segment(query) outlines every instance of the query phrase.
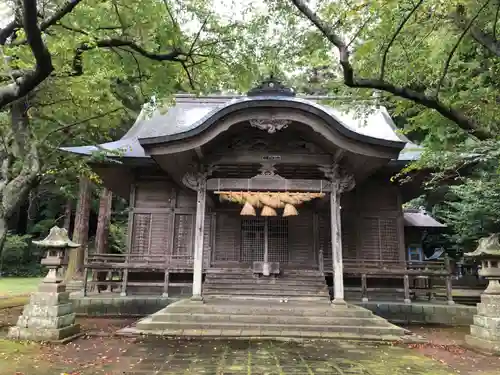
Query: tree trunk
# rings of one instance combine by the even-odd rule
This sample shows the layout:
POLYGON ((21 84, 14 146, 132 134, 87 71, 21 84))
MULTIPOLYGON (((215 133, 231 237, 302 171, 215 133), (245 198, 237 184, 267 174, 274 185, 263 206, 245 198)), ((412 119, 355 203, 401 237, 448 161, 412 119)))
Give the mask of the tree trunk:
POLYGON ((3 261, 1 258, 3 256, 3 252, 2 252, 5 242, 8 230, 8 224, 6 219, 2 217, 0 217, 0 277, 1 276, 3 272, 3 261))
POLYGON ((2 135, 4 147, 0 147, 0 161, 1 165, 0 172, 0 257, 2 252, 8 227, 7 224, 10 218, 16 213, 20 206, 26 199, 30 190, 34 188, 39 183, 40 161, 38 151, 38 145, 31 132, 29 121, 27 114, 27 98, 11 104, 11 126, 4 131, 2 135))
POLYGON ((112 192, 104 187, 101 193, 99 207, 98 220, 96 234, 96 253, 102 254, 107 252, 109 232, 110 221, 111 217, 112 201, 112 192))
POLYGON ((65 277, 65 281, 82 279, 83 265, 85 253, 88 243, 89 220, 91 201, 91 184, 89 180, 83 177, 80 179, 79 190, 79 194, 77 206, 75 214, 75 222, 72 239, 75 242, 82 245, 78 248, 71 250, 67 269, 65 277))
POLYGON ((71 224, 72 206, 72 200, 69 198, 68 198, 65 205, 64 214, 63 228, 67 230, 69 234, 71 224))
POLYGON ((36 223, 37 214, 38 210, 38 206, 37 189, 34 189, 29 192, 28 200, 27 219, 26 232, 30 233, 36 223))
MULTIPOLYGON (((111 216, 112 206, 112 192, 106 188, 103 188, 100 197, 99 209, 95 243, 96 247, 96 252, 99 254, 103 254, 108 252, 109 229, 111 216)), ((106 280, 106 272, 97 272, 97 275, 93 275, 94 280, 102 281, 106 280)), ((106 289, 105 286, 98 286, 98 291, 106 289)))

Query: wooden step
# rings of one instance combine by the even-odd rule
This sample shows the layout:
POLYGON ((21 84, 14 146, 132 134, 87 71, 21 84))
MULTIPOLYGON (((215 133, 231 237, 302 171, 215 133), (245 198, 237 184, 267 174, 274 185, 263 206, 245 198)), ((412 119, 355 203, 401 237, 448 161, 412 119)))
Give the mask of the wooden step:
POLYGON ((283 283, 267 284, 263 284, 248 282, 237 283, 219 282, 211 282, 203 284, 203 290, 218 288, 241 289, 276 289, 299 290, 313 289, 316 290, 320 289, 329 290, 326 284, 317 283, 287 284, 283 283))
POLYGON ((286 298, 286 297, 309 296, 325 296, 323 297, 329 296, 328 291, 316 290, 310 290, 312 289, 305 290, 273 289, 269 290, 257 289, 245 289, 219 288, 215 290, 205 290, 203 294, 207 296, 217 294, 217 295, 240 296, 273 296, 286 298))
POLYGON ((243 284, 273 285, 275 284, 278 285, 320 285, 325 286, 327 285, 324 280, 310 279, 305 280, 283 279, 280 278, 276 279, 237 279, 239 280, 224 278, 217 279, 211 278, 205 278, 205 285, 212 284, 236 284, 234 283, 243 284))

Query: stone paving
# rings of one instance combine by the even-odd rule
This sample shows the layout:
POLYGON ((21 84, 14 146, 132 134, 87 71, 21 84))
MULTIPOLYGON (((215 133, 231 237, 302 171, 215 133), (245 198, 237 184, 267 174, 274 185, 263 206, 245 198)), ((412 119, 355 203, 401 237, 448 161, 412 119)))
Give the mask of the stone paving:
POLYGON ((127 360, 127 368, 112 372, 113 375, 137 375, 154 374, 163 375, 198 374, 229 375, 289 375, 293 374, 310 375, 326 374, 331 375, 449 375, 456 373, 447 367, 431 359, 418 355, 406 348, 384 345, 377 346, 357 343, 341 342, 310 342, 302 343, 248 340, 232 341, 208 340, 175 340, 147 339, 130 347, 123 355, 127 360))

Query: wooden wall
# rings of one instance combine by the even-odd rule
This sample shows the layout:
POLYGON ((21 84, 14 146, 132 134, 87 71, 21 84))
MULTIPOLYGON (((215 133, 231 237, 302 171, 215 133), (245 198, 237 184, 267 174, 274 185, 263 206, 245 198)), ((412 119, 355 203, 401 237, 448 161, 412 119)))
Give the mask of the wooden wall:
MULTIPOLYGON (((143 175, 136 179, 132 192, 130 223, 130 252, 133 254, 165 256, 170 268, 190 268, 192 264, 196 202, 196 192, 179 188, 165 176, 155 175, 143 175)), ((345 258, 358 259, 405 260, 403 216, 399 191, 387 178, 375 177, 342 196, 341 204, 343 253, 345 258)), ((299 216, 288 218, 288 263, 296 265, 317 265, 319 253, 322 249, 326 268, 331 263, 330 214, 326 204, 321 210, 315 210, 313 206, 301 208, 299 216)), ((204 258, 204 266, 208 268, 211 264, 237 264, 244 257, 241 253, 241 218, 238 211, 229 211, 225 210, 213 211, 207 210, 205 225, 204 258)))
MULTIPOLYGON (((196 193, 187 189, 182 189, 177 186, 165 176, 157 175, 138 175, 132 189, 131 206, 131 211, 129 219, 130 237, 130 253, 154 256, 163 256, 170 267, 175 268, 191 267, 193 254, 196 201, 196 193)), ((211 246, 212 214, 207 213, 205 223, 205 239, 204 243, 205 265, 208 266, 211 246)))

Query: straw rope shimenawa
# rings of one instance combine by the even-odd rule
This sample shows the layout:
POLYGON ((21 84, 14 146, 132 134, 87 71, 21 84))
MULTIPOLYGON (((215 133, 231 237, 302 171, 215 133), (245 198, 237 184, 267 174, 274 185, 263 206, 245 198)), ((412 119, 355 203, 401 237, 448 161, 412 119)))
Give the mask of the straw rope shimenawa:
POLYGON ((234 192, 218 191, 214 194, 218 194, 221 201, 226 201, 243 205, 240 216, 257 216, 257 208, 262 208, 260 216, 277 216, 276 209, 283 209, 283 217, 299 215, 296 206, 316 198, 321 198, 325 196, 325 193, 277 192, 246 192, 240 191, 234 192))

